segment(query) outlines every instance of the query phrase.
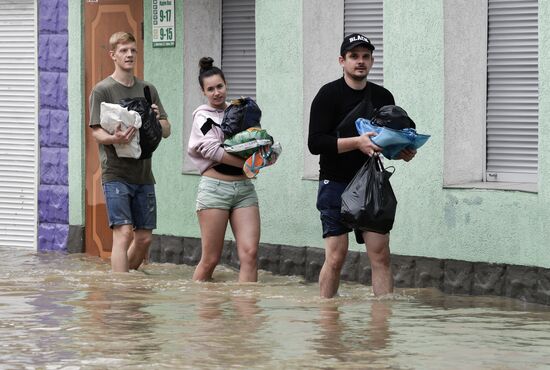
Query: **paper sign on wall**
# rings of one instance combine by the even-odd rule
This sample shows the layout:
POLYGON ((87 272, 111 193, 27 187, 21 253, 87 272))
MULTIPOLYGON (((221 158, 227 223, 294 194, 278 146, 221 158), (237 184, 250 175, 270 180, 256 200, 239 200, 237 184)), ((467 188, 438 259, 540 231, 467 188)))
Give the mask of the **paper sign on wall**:
POLYGON ((175 16, 174 7, 174 0, 152 0, 152 39, 153 47, 175 47, 175 33, 174 20, 175 16))

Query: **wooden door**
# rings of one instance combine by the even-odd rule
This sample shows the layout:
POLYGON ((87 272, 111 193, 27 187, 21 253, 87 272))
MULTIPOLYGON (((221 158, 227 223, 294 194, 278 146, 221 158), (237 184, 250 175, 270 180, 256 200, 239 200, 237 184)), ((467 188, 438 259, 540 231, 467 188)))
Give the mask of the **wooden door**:
POLYGON ((95 84, 110 75, 114 70, 113 62, 109 55, 109 36, 118 31, 130 32, 136 37, 138 53, 135 73, 139 78, 143 78, 143 42, 142 38, 143 4, 142 0, 102 0, 92 1, 86 0, 85 5, 85 89, 86 99, 85 144, 86 148, 85 215, 85 239, 86 253, 104 258, 110 257, 112 242, 112 234, 108 224, 106 208, 102 188, 98 146, 91 134, 91 129, 88 128, 89 118, 89 96, 92 89, 95 84))

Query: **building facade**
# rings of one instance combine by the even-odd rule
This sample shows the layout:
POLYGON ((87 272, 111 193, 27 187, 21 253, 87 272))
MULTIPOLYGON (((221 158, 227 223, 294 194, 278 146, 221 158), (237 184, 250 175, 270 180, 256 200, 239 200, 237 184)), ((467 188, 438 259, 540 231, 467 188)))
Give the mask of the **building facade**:
MULTIPOLYGON (((157 87, 173 128, 172 136, 160 145, 153 158, 158 204, 158 226, 152 257, 156 260, 191 263, 196 261, 200 234, 194 206, 198 176, 185 156, 192 110, 203 101, 197 79, 199 57, 209 55, 227 71, 230 94, 254 95, 263 112, 262 123, 285 149, 277 164, 261 173, 255 182, 260 199, 262 226, 260 265, 277 273, 301 273, 315 281, 323 259, 320 220, 315 205, 317 186, 317 158, 307 153, 306 140, 310 103, 320 86, 341 76, 338 60, 339 45, 345 32, 366 32, 376 45, 373 79, 388 88, 417 124, 418 131, 432 136, 411 163, 391 163, 396 169, 392 181, 399 203, 391 244, 397 286, 436 286, 448 292, 498 294, 547 303, 550 296, 546 229, 550 224, 550 158, 546 132, 550 126, 550 109, 542 103, 548 95, 550 25, 539 20, 548 19, 549 1, 450 0, 394 1, 240 0, 175 0, 175 47, 155 48, 152 44, 153 1, 143 1, 143 76, 157 87)), ((40 184, 38 188, 38 249, 84 250, 86 215, 86 92, 84 86, 87 44, 84 26, 88 3, 38 0, 38 48, 40 147, 40 184), (58 47, 65 37, 68 46, 64 54, 58 47), (60 19, 62 25, 50 26, 50 19, 60 19), (44 79, 55 74, 57 83, 44 79)), ((360 245, 353 244, 345 272, 348 279, 368 282, 368 265, 360 245)), ((226 262, 236 264, 231 233, 227 234, 226 262)))

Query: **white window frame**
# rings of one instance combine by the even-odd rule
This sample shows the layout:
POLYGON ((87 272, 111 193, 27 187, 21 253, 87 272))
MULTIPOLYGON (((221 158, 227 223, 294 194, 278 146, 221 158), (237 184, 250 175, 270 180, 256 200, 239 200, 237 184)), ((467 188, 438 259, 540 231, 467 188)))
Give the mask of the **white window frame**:
POLYGON ((450 0, 444 2, 444 95, 444 159, 443 186, 450 188, 479 188, 536 192, 538 184, 531 182, 486 182, 486 175, 487 70, 488 30, 488 0, 480 0, 473 3, 469 0, 450 0), (467 73, 463 70, 467 65, 467 73))

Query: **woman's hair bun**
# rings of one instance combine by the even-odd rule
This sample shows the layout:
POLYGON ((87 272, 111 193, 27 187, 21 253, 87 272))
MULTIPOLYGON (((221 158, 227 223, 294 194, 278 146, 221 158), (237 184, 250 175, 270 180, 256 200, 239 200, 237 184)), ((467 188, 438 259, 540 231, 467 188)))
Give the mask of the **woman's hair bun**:
POLYGON ((201 70, 201 71, 210 69, 214 66, 213 65, 214 60, 210 57, 202 57, 199 61, 199 66, 201 70))
POLYGON ((198 78, 201 88, 204 88, 204 82, 203 84, 204 79, 215 75, 219 75, 222 79, 225 84, 225 78, 223 73, 219 67, 213 65, 214 61, 211 57, 202 57, 199 61, 200 72, 198 78))

